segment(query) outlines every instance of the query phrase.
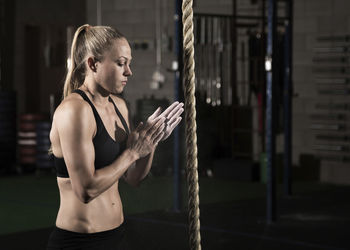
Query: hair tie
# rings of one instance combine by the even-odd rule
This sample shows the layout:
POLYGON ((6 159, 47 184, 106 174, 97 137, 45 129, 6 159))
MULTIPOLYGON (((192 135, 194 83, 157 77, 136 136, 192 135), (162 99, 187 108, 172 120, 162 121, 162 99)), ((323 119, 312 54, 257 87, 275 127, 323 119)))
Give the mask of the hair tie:
POLYGON ((93 27, 90 25, 88 25, 85 27, 86 31, 88 31, 93 27))

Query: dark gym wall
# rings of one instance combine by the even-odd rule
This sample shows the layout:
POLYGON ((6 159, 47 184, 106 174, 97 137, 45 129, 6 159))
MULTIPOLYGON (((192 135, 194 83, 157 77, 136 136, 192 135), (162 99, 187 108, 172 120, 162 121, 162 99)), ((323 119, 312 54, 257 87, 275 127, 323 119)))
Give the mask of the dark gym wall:
POLYGON ((24 33, 25 40, 24 41, 25 50, 24 59, 26 67, 24 73, 25 78, 24 87, 26 90, 26 97, 25 108, 24 112, 29 113, 36 113, 40 110, 40 102, 41 98, 38 98, 38 93, 40 97, 41 92, 40 76, 40 49, 41 51, 40 42, 40 30, 39 26, 26 25, 24 33))
POLYGON ((77 26, 86 22, 86 9, 85 0, 70 1, 66 0, 55 1, 35 0, 28 1, 24 0, 15 1, 15 11, 16 15, 15 26, 15 39, 14 48, 16 52, 14 59, 14 78, 13 89, 17 91, 18 101, 18 114, 29 112, 49 112, 49 98, 50 94, 55 94, 57 99, 60 97, 65 71, 66 43, 66 26, 77 26))
POLYGON ((14 53, 14 35, 15 13, 15 1, 9 1, 1 0, 0 4, 1 4, 0 10, 1 12, 0 16, 1 20, 0 35, 1 47, 0 45, 1 51, 0 50, 1 59, 1 84, 0 88, 4 90, 13 90, 13 71, 14 61, 13 57, 14 53))
POLYGON ((293 51, 293 71, 294 87, 293 110, 293 163, 300 164, 300 155, 305 154, 329 158, 321 160, 320 171, 320 181, 341 184, 350 184, 350 171, 348 158, 350 142, 345 140, 337 141, 338 137, 347 138, 349 131, 349 108, 329 108, 334 104, 349 107, 349 94, 333 94, 335 90, 345 90, 349 87, 335 84, 332 79, 339 79, 345 81, 349 76, 345 73, 339 74, 328 70, 336 67, 349 69, 349 56, 345 53, 319 53, 317 48, 349 47, 349 40, 345 41, 350 34, 350 20, 349 13, 350 1, 344 0, 294 0, 293 51), (330 60, 342 56, 345 63, 335 63, 330 60), (317 81, 323 78, 331 80, 321 84, 317 81), (327 126, 345 128, 337 130, 327 128, 327 126), (328 115, 332 115, 339 118, 331 120, 328 115), (326 136, 331 139, 325 140, 318 139, 326 136), (328 41, 320 39, 328 36, 328 41))

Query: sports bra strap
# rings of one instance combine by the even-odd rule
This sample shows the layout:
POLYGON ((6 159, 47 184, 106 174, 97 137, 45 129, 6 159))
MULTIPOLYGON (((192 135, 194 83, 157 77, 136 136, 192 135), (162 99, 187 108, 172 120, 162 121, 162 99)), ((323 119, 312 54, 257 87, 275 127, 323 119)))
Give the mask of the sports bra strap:
POLYGON ((111 97, 109 97, 109 101, 112 102, 112 103, 114 106, 116 112, 122 123, 127 134, 129 135, 130 133, 129 129, 125 120, 123 116, 122 115, 114 102, 111 97))
MULTIPOLYGON (((94 115, 100 119, 101 119, 95 107, 84 91, 83 91, 79 89, 76 89, 72 92, 77 93, 82 96, 83 99, 89 103, 93 110, 94 115)), ((112 102, 113 105, 117 114, 121 121, 126 133, 129 135, 130 133, 129 129, 125 120, 123 116, 122 115, 114 102, 111 97, 109 97, 109 101, 112 102)), ((102 120, 101 121, 102 123, 102 120)))
POLYGON ((95 118, 95 119, 99 119, 102 124, 102 121, 95 107, 84 91, 83 91, 79 89, 76 89, 72 92, 75 93, 76 93, 80 95, 85 101, 89 103, 89 104, 92 108, 95 118))

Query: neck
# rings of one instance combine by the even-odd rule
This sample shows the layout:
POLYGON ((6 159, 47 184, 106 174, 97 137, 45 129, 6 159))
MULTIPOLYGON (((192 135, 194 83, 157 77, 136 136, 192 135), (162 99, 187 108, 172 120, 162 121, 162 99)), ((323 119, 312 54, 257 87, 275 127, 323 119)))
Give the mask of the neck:
POLYGON ((103 106, 109 103, 108 98, 110 93, 98 85, 98 84, 87 81, 84 81, 80 88, 81 89, 89 94, 89 95, 94 103, 99 105, 103 106))

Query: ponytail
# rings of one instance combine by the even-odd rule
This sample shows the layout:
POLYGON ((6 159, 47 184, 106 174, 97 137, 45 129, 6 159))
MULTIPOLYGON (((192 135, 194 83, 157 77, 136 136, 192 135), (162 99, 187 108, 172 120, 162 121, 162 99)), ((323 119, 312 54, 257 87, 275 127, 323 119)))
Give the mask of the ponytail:
POLYGON ((81 26, 76 30, 72 43, 70 57, 68 58, 67 67, 67 74, 65 80, 63 92, 63 99, 67 97, 72 91, 78 88, 79 88, 82 83, 77 82, 77 74, 79 73, 78 66, 80 67, 84 67, 84 65, 77 65, 77 61, 78 57, 77 52, 78 38, 81 38, 81 33, 85 32, 89 26, 90 25, 86 24, 81 26))

